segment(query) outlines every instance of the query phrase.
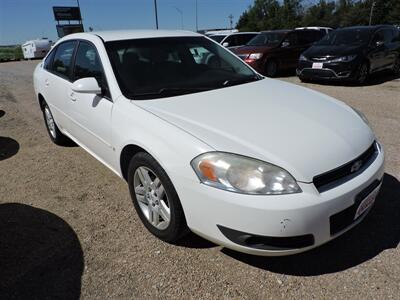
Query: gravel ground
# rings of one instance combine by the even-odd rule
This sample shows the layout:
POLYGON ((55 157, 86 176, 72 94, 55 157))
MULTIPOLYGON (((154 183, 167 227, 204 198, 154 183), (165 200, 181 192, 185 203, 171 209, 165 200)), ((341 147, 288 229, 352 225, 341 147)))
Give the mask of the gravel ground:
MULTIPOLYGON (((378 137, 385 147, 387 155, 385 180, 374 210, 360 225, 336 240, 310 252, 288 257, 276 258, 255 257, 230 251, 192 235, 178 245, 169 245, 151 236, 145 229, 136 214, 130 200, 127 185, 114 174, 79 147, 58 147, 49 141, 33 91, 31 74, 38 61, 2 63, 0 67, 0 298, 75 298, 206 299, 308 299, 312 298, 321 299, 400 299, 400 153, 400 81, 385 76, 384 80, 374 79, 370 85, 362 87, 310 84, 304 85, 337 98, 363 111, 369 119, 378 137)), ((281 78, 296 84, 301 84, 296 77, 281 78)))

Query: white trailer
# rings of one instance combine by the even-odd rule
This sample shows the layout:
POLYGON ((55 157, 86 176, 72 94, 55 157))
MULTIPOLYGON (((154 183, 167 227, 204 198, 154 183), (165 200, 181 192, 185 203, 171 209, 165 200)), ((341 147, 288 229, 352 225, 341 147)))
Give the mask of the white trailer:
POLYGON ((24 59, 42 58, 45 57, 49 50, 51 49, 52 45, 52 41, 45 38, 41 39, 31 40, 26 42, 21 46, 24 57, 24 59))

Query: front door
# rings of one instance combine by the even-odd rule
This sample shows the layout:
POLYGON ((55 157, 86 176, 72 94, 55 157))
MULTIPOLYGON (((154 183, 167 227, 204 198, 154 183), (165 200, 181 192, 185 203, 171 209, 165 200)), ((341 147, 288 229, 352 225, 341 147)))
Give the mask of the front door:
POLYGON ((80 143, 101 160, 106 163, 111 162, 112 153, 111 116, 113 107, 113 103, 109 94, 107 82, 98 53, 94 45, 85 41, 80 41, 77 49, 73 71, 73 81, 83 78, 94 77, 104 92, 100 95, 82 93, 74 92, 70 87, 69 96, 69 109, 71 116, 71 133, 80 143))

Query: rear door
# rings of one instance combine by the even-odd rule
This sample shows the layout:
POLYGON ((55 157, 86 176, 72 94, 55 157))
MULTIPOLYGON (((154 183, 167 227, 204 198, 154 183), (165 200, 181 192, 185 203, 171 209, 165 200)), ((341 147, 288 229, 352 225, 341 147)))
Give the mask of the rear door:
POLYGON ((70 117, 67 106, 69 98, 68 95, 69 86, 71 82, 72 70, 72 62, 74 53, 77 43, 74 39, 58 44, 57 48, 52 51, 47 59, 46 59, 44 67, 47 71, 43 77, 44 83, 44 97, 50 109, 57 124, 61 131, 66 132, 70 132, 70 117))
POLYGON ((94 77, 103 91, 102 95, 73 92, 70 87, 68 103, 72 121, 71 124, 71 133, 82 145, 104 162, 110 162, 112 157, 111 132, 111 117, 113 104, 108 87, 107 81, 101 61, 96 48, 91 42, 85 41, 79 41, 75 57, 75 61, 73 71, 73 81, 83 78, 94 77))

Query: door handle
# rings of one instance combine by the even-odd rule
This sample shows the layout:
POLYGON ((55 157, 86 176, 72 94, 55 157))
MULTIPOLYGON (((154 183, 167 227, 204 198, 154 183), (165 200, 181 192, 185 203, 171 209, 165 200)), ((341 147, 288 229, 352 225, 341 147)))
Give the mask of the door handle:
POLYGON ((70 92, 69 97, 70 95, 70 99, 73 101, 76 101, 77 100, 74 92, 70 92))
POLYGON ((45 85, 47 88, 50 84, 48 79, 45 79, 45 85))

